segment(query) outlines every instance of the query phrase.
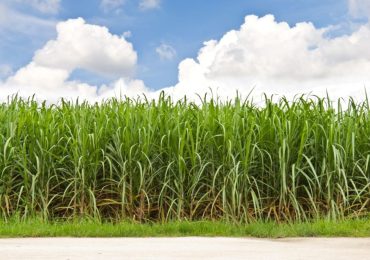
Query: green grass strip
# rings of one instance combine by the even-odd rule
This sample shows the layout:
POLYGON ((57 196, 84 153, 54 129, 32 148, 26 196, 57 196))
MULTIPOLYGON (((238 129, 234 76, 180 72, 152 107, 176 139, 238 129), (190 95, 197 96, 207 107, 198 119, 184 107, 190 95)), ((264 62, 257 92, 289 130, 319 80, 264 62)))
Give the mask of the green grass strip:
POLYGON ((279 224, 271 222, 267 223, 256 223, 241 225, 230 224, 222 222, 175 222, 163 224, 150 224, 124 223, 115 224, 109 223, 98 223, 89 221, 45 223, 37 220, 29 220, 22 222, 18 221, 0 222, 0 237, 4 238, 23 237, 174 237, 195 236, 216 237, 214 236, 231 237, 248 237, 271 238, 296 237, 370 237, 370 220, 362 219, 364 220, 350 220, 338 222, 328 221, 319 221, 303 223, 285 224, 279 224))

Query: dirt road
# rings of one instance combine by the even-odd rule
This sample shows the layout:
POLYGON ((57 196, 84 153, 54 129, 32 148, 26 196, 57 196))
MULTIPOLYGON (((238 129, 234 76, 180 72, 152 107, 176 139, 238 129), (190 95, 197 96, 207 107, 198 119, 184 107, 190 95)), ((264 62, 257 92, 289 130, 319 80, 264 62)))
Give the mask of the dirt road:
POLYGON ((188 259, 285 259, 337 259, 370 259, 370 239, 330 238, 314 238, 280 239, 275 240, 271 239, 235 238, 197 238, 189 237, 187 238, 66 238, 37 238, 15 239, 0 239, 0 259, 84 259, 188 259))

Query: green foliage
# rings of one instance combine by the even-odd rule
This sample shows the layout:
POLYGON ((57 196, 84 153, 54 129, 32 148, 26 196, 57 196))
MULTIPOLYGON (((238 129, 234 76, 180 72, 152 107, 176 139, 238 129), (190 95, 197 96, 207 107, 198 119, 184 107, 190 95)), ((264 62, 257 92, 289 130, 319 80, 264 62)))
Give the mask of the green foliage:
POLYGON ((46 222, 41 219, 33 218, 22 221, 16 218, 5 223, 0 221, 0 238, 19 237, 176 237, 191 236, 214 237, 249 237, 272 238, 297 237, 370 237, 370 221, 365 219, 361 220, 329 221, 319 220, 319 221, 296 223, 292 224, 286 223, 279 224, 275 222, 254 222, 247 224, 239 224, 216 221, 191 221, 157 223, 151 224, 147 223, 141 224, 131 222, 107 223, 100 223, 92 220, 84 219, 68 221, 58 221, 46 222))
POLYGON ((15 216, 24 219, 40 216, 43 220, 87 218, 114 221, 131 220, 141 222, 165 222, 183 220, 222 220, 235 223, 259 221, 293 222, 324 218, 329 219, 359 218, 370 213, 370 111, 368 102, 357 104, 351 99, 344 109, 339 101, 335 107, 328 99, 297 98, 293 103, 284 99, 274 102, 267 97, 264 106, 255 106, 251 102, 238 99, 222 103, 213 99, 205 100, 199 105, 185 101, 174 102, 163 95, 156 101, 126 99, 122 101, 110 100, 100 104, 93 104, 62 101, 56 105, 39 104, 35 101, 15 98, 0 106, 0 215, 5 220, 15 216))

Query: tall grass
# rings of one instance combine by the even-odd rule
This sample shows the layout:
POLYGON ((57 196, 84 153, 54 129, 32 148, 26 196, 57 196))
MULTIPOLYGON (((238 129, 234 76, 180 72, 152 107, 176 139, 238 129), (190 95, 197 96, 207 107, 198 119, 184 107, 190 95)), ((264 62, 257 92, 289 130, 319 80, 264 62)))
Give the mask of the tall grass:
POLYGON ((22 218, 41 216, 45 219, 90 217, 99 220, 127 220, 164 222, 178 220, 214 220, 219 219, 241 223, 257 220, 282 221, 306 221, 319 218, 341 219, 359 217, 370 213, 370 110, 368 102, 356 103, 351 99, 344 108, 339 101, 334 108, 328 99, 312 98, 297 98, 293 103, 281 98, 277 103, 267 98, 265 106, 257 107, 250 102, 237 99, 223 103, 213 99, 205 100, 199 105, 185 101, 174 102, 162 95, 157 101, 127 99, 123 101, 111 100, 101 104, 93 104, 61 101, 58 105, 47 106, 32 100, 12 99, 0 105, 0 214, 3 220, 17 215, 22 218))

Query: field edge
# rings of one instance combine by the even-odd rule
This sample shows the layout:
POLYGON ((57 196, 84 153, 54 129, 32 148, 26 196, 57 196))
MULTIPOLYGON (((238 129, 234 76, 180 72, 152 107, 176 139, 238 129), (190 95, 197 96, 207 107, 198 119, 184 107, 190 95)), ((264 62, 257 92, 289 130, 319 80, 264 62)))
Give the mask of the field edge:
POLYGON ((0 222, 0 238, 42 237, 149 237, 187 237, 191 236, 200 237, 245 237, 268 238, 309 237, 370 237, 370 219, 359 219, 355 220, 333 221, 321 220, 310 222, 277 224, 273 222, 264 223, 260 222, 238 225, 219 221, 215 222, 208 221, 190 222, 172 222, 161 224, 143 224, 128 222, 122 222, 117 224, 109 223, 101 223, 87 220, 56 222, 47 222, 36 220, 18 221, 0 222))

